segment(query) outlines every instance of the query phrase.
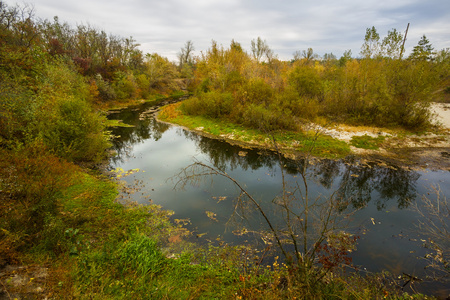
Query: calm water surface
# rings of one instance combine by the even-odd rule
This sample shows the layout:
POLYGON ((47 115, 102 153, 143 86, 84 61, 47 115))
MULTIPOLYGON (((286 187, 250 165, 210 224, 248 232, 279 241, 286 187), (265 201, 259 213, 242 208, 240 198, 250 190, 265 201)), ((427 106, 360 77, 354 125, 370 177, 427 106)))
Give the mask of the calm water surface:
MULTIPOLYGON (((204 238, 214 239, 219 236, 231 244, 259 238, 249 235, 243 237, 232 234, 234 227, 225 225, 233 211, 233 202, 238 195, 237 189, 225 178, 215 178, 213 184, 209 181, 197 186, 188 186, 183 190, 174 189, 175 181, 174 176, 196 160, 220 167, 246 187, 247 191, 260 201, 268 212, 271 200, 281 193, 282 181, 280 163, 275 155, 257 150, 250 150, 232 146, 225 142, 200 136, 179 127, 156 122, 153 117, 142 114, 149 108, 144 106, 111 114, 109 118, 122 120, 134 128, 114 128, 113 132, 117 137, 114 142, 114 148, 119 154, 110 161, 111 168, 136 169, 140 171, 123 179, 130 183, 138 180, 143 182, 143 190, 133 196, 133 200, 145 204, 150 196, 152 202, 175 212, 174 219, 190 219, 191 223, 189 228, 199 234, 206 234, 204 238), (206 212, 215 213, 217 221, 208 218, 206 212)), ((356 251, 352 253, 353 263, 373 272, 387 270, 396 275, 404 273, 423 276, 425 263, 421 258, 428 252, 422 246, 421 238, 415 226, 419 217, 417 213, 411 209, 411 205, 427 193, 432 185, 439 185, 444 195, 450 196, 450 173, 446 171, 410 171, 387 166, 361 164, 355 161, 351 164, 340 161, 324 160, 307 167, 308 185, 312 199, 320 195, 325 198, 335 192, 349 201, 348 210, 356 210, 347 230, 360 236, 356 251)), ((287 182, 292 185, 300 180, 296 163, 284 160, 287 182)), ((450 288, 440 285, 428 283, 418 286, 423 292, 443 295, 450 294, 450 288)), ((264 228, 264 223, 255 214, 245 226, 250 229, 264 228)), ((279 218, 279 211, 271 214, 272 219, 279 218)))

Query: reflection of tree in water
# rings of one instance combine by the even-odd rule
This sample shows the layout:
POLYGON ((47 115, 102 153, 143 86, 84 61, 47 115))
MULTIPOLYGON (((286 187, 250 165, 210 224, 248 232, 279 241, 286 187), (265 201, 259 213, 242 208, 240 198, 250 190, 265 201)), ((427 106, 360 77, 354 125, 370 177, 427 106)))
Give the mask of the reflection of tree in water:
MULTIPOLYGON (((376 199, 376 205, 379 210, 386 208, 386 202, 392 199, 397 202, 399 208, 406 208, 415 197, 416 193, 415 184, 420 175, 416 172, 382 166, 375 164, 362 164, 355 160, 346 162, 333 160, 320 160, 308 165, 307 176, 319 185, 329 189, 338 183, 337 195, 355 208, 365 207, 372 199, 376 199)), ((260 154, 260 150, 246 149, 231 145, 224 141, 207 138, 186 130, 180 130, 181 134, 186 138, 194 141, 202 152, 208 155, 214 166, 223 170, 240 168, 245 171, 266 168, 275 174, 280 163, 277 155, 270 151, 260 154), (242 156, 242 152, 246 152, 246 156, 242 156)), ((112 134, 120 137, 114 140, 113 150, 119 154, 111 160, 115 163, 122 161, 129 156, 129 152, 134 145, 148 139, 159 140, 164 132, 169 129, 170 125, 158 122, 152 117, 140 118, 141 114, 149 107, 144 107, 139 109, 129 109, 110 116, 111 119, 121 119, 124 123, 136 126, 132 128, 117 127, 112 129, 112 134)), ((304 160, 294 161, 283 159, 282 163, 287 174, 294 176, 299 174, 298 170, 303 168, 304 160)))
POLYGON ((233 170, 239 167, 246 171, 250 169, 255 170, 264 167, 271 169, 278 163, 274 156, 269 153, 262 155, 258 153, 258 150, 252 149, 243 149, 221 140, 211 139, 186 130, 184 130, 185 137, 196 142, 199 149, 204 153, 208 155, 210 160, 214 166, 223 170, 229 169, 233 170), (241 152, 246 152, 244 157, 241 152))
POLYGON ((413 171, 380 166, 376 164, 366 165, 359 164, 353 161, 345 167, 342 173, 338 190, 337 195, 346 200, 355 208, 361 208, 367 205, 372 199, 372 195, 374 191, 378 192, 376 204, 378 210, 385 209, 387 200, 396 200, 399 208, 406 208, 411 201, 415 199, 416 193, 415 183, 421 175, 413 171))
MULTIPOLYGON (((376 199, 376 205, 379 210, 384 209, 387 201, 392 200, 396 201, 399 208, 406 208, 415 197, 416 193, 415 184, 420 175, 416 172, 373 164, 361 164, 357 161, 320 160, 308 166, 307 175, 316 183, 328 189, 332 188, 335 181, 339 180, 337 195, 356 208, 362 208, 372 201, 372 198, 376 199)), ((224 170, 228 168, 232 170, 239 167, 245 170, 251 169, 255 170, 263 167, 273 169, 279 164, 278 157, 272 153, 261 155, 255 150, 245 150, 222 141, 207 138, 185 130, 184 135, 188 138, 195 141, 202 152, 208 155, 215 166, 224 170), (246 151, 247 155, 243 157, 239 155, 239 151, 246 151)), ((286 172, 291 175, 299 175, 298 170, 303 167, 304 160, 292 161, 283 159, 282 163, 286 172)))
POLYGON ((343 165, 342 161, 334 160, 326 159, 328 160, 322 160, 315 164, 310 166, 311 171, 314 175, 313 180, 323 186, 329 189, 331 188, 335 178, 339 177, 341 166, 343 165))
MULTIPOLYGON (((415 197, 416 193, 415 184, 420 175, 416 172, 373 164, 361 164, 357 161, 319 160, 308 166, 307 175, 318 184, 328 189, 332 188, 335 181, 339 180, 337 195, 356 208, 361 208, 365 206, 375 198, 378 210, 386 208, 386 202, 392 199, 397 202, 399 208, 406 208, 415 197), (374 196, 374 191, 379 194, 374 196)), ((184 135, 188 138, 195 141, 202 152, 208 155, 215 166, 224 170, 228 168, 232 170, 239 167, 246 171, 250 168, 254 170, 264 167, 273 169, 279 164, 278 157, 272 153, 261 155, 255 150, 245 150, 222 141, 207 138, 185 130, 184 135), (239 151, 247 151, 247 156, 239 156, 239 151)), ((292 161, 283 159, 282 163, 286 172, 291 175, 299 175, 298 170, 303 167, 304 160, 292 161)))
POLYGON ((135 127, 116 127, 111 129, 112 135, 117 137, 113 139, 113 144, 112 149, 118 154, 111 159, 115 163, 124 161, 129 156, 129 152, 135 144, 141 143, 146 140, 151 139, 157 141, 162 137, 163 133, 169 129, 170 125, 156 121, 153 117, 139 118, 143 110, 125 110, 109 116, 110 119, 118 119, 129 125, 133 125, 135 127))

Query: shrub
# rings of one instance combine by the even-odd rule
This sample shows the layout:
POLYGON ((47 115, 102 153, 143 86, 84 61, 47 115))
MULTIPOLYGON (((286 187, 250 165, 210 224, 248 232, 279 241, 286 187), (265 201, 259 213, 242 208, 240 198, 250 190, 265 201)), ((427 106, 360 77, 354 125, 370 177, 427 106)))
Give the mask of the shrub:
POLYGON ((105 151, 109 146, 108 139, 104 132, 105 126, 105 118, 94 111, 89 102, 91 96, 90 87, 78 73, 70 66, 61 61, 56 61, 54 65, 48 65, 42 77, 35 97, 31 104, 32 110, 32 116, 27 128, 30 138, 42 140, 50 150, 61 157, 71 161, 90 161, 97 162, 104 157, 105 151))
POLYGON ((203 93, 199 94, 197 97, 193 97, 184 101, 181 107, 184 112, 191 115, 201 115, 206 116, 212 118, 218 118, 229 115, 232 109, 233 102, 233 98, 231 94, 227 93, 222 93, 214 91, 203 93))
POLYGON ((10 144, 16 141, 24 140, 25 136, 26 136, 27 126, 31 121, 33 117, 33 107, 32 103, 34 98, 31 90, 5 79, 0 81, 0 144, 10 144))
POLYGON ((95 75, 95 83, 96 83, 99 94, 100 99, 104 101, 115 100, 117 97, 116 93, 108 81, 104 80, 100 74, 95 75))
POLYGON ((251 104, 247 106, 242 115, 242 119, 240 120, 244 125, 252 128, 259 129, 264 131, 268 130, 293 129, 295 128, 295 123, 290 113, 283 110, 280 106, 276 105, 272 105, 267 109, 261 105, 251 104))
MULTIPOLYGON (((0 216, 2 230, 0 237, 9 241, 8 249, 12 252, 17 248, 34 246, 34 242, 38 242, 45 236, 41 233, 53 226, 48 224, 58 213, 58 207, 57 198, 61 190, 69 185, 75 170, 75 166, 60 159, 50 153, 42 142, 35 142, 29 145, 11 150, 0 149, 0 154, 3 158, 0 162, 0 188, 3 192, 2 204, 0 208, 0 216)), ((56 245, 57 234, 52 231, 52 235, 46 237, 53 240, 52 245, 56 245)), ((0 252, 5 251, 4 247, 0 252)))
POLYGON ((103 158, 109 145, 107 138, 104 133, 104 118, 97 113, 93 112, 92 109, 87 102, 80 99, 69 98, 59 104, 56 117, 46 124, 45 128, 42 129, 41 134, 46 144, 60 156, 72 161, 90 161, 97 162, 103 158))
POLYGON ((270 85, 264 82, 264 80, 259 78, 253 78, 248 81, 244 86, 243 84, 241 91, 239 91, 240 96, 239 97, 240 101, 245 104, 243 105, 250 104, 262 104, 266 106, 270 105, 272 101, 274 96, 274 92, 270 85))
POLYGON ((323 99, 323 83, 317 70, 310 66, 306 65, 302 65, 297 67, 289 74, 289 84, 296 89, 300 96, 305 96, 311 98, 316 98, 323 99))
POLYGON ((138 85, 135 80, 134 76, 130 73, 125 73, 121 71, 117 71, 114 75, 114 80, 112 85, 118 100, 136 99, 138 90, 138 85))

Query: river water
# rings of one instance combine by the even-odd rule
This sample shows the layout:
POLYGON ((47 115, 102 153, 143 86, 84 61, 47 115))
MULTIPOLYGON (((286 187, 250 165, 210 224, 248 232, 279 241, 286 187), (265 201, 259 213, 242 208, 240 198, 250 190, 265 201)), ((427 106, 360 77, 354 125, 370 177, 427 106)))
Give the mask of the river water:
MULTIPOLYGON (((176 175, 184 168, 197 161, 221 168, 240 183, 261 204, 276 225, 281 218, 280 210, 272 210, 272 200, 282 193, 283 175, 287 185, 304 187, 301 174, 297 171, 300 163, 284 160, 280 169, 280 161, 276 155, 259 150, 245 149, 217 140, 201 136, 179 127, 157 122, 152 115, 144 113, 152 107, 144 105, 109 114, 109 119, 119 119, 133 127, 129 128, 121 127, 111 129, 115 137, 113 148, 118 154, 110 160, 110 169, 136 170, 133 174, 122 179, 129 183, 140 182, 143 190, 134 194, 132 199, 145 205, 150 197, 152 202, 175 212, 174 219, 190 219, 188 228, 205 240, 220 237, 228 243, 261 242, 259 236, 249 234, 242 236, 234 234, 235 226, 227 222, 232 214, 239 192, 230 181, 222 177, 215 177, 213 181, 207 180, 196 185, 188 185, 183 189, 174 189, 177 179, 176 175)), ((412 207, 415 202, 421 205, 422 195, 429 195, 431 186, 439 186, 443 195, 450 195, 450 172, 426 170, 419 171, 407 170, 384 164, 366 163, 354 159, 349 161, 320 160, 308 165, 305 173, 310 199, 328 199, 332 194, 346 200, 345 212, 354 211, 348 223, 346 231, 359 236, 357 250, 351 253, 354 264, 365 270, 376 272, 387 270, 397 276, 404 273, 424 278, 426 262, 423 258, 429 251, 422 246, 427 238, 417 227, 420 216, 412 207)), ((450 293, 450 289, 444 285, 426 282, 413 286, 420 291, 444 297, 450 293)), ((256 212, 250 214, 243 224, 249 231, 258 230, 267 226, 256 212)))

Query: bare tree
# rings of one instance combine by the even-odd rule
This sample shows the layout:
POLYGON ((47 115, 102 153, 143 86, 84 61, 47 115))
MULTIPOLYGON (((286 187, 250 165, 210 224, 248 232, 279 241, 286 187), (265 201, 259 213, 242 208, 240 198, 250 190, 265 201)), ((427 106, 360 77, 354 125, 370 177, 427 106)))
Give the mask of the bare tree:
POLYGON ((273 57, 273 52, 269 47, 266 41, 261 39, 261 37, 259 37, 255 40, 251 40, 251 50, 253 58, 258 62, 260 62, 263 57, 266 56, 269 58, 273 57))
POLYGON ((307 63, 310 63, 318 59, 319 59, 319 55, 315 53, 314 52, 312 48, 308 48, 307 50, 299 51, 294 52, 294 61, 303 60, 307 63))
MULTIPOLYGON (((276 140, 272 137, 273 144, 279 156, 279 166, 281 170, 282 182, 282 193, 273 199, 269 209, 254 197, 245 189, 243 184, 236 180, 223 169, 197 161, 185 168, 178 174, 176 187, 181 188, 188 184, 197 184, 201 181, 210 178, 212 183, 214 176, 224 177, 232 182, 238 189, 239 195, 234 203, 233 219, 243 219, 249 211, 255 211, 261 216, 268 227, 268 231, 259 231, 266 244, 269 240, 277 246, 292 270, 297 274, 296 278, 308 286, 313 286, 323 279, 329 272, 345 263, 350 263, 346 253, 354 247, 356 238, 342 231, 346 215, 339 213, 342 204, 340 199, 333 193, 328 197, 311 197, 308 187, 308 177, 309 155, 299 162, 297 168, 300 175, 300 180, 290 185, 285 177, 284 165, 276 140), (282 216, 282 222, 277 218, 271 217, 271 211, 275 211, 282 216)), ((313 148, 319 132, 311 140, 311 151, 313 148)))
POLYGON ((188 40, 185 44, 178 55, 179 61, 179 66, 181 70, 185 64, 193 64, 193 52, 195 49, 192 41, 190 40, 188 40))

